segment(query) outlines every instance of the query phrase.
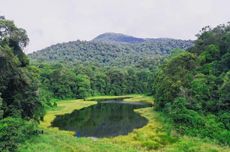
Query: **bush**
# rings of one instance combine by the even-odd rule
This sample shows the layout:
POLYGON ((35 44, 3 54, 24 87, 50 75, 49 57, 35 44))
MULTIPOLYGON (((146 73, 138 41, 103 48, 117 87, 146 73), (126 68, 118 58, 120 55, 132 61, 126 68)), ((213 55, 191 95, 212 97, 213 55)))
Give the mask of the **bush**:
POLYGON ((18 144, 23 142, 27 139, 36 134, 37 134, 36 126, 34 123, 27 121, 24 120, 20 118, 15 118, 10 117, 0 120, 0 151, 3 152, 13 152, 17 151, 18 144))
POLYGON ((229 120, 229 113, 225 113, 219 114, 221 115, 217 117, 216 115, 210 114, 205 115, 193 110, 187 108, 186 105, 188 102, 186 98, 182 97, 177 97, 172 104, 167 106, 168 107, 167 111, 174 122, 176 128, 178 132, 192 136, 197 136, 202 138, 206 138, 213 139, 220 143, 228 145, 230 144, 230 132, 228 128, 229 120))

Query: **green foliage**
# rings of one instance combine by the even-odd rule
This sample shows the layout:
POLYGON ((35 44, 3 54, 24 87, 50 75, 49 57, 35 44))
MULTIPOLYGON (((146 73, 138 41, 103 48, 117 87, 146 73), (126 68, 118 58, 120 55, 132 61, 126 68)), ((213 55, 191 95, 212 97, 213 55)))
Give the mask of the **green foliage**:
POLYGON ((58 68, 51 73, 50 78, 50 84, 51 90, 53 90, 54 95, 61 98, 65 98, 63 97, 69 98, 73 97, 73 93, 72 88, 76 86, 76 78, 75 74, 71 71, 61 67, 62 68, 58 68))
MULTIPOLYGON (((204 116, 198 116, 198 113, 197 116, 201 118, 199 119, 202 120, 202 125, 198 126, 189 126, 190 124, 189 122, 187 125, 183 125, 178 128, 184 133, 188 135, 194 136, 195 135, 202 138, 207 138, 214 139, 220 143, 228 145, 230 144, 230 134, 229 130, 227 130, 222 122, 218 120, 218 118, 214 115, 208 114, 210 115, 204 116)), ((192 117, 190 118, 194 120, 193 121, 197 119, 196 117, 192 117)))
POLYGON ((218 103, 218 107, 219 105, 221 109, 225 110, 229 110, 230 106, 230 71, 229 71, 224 75, 223 80, 223 82, 218 91, 219 91, 220 96, 220 100, 219 100, 220 102, 218 103))
POLYGON ((205 51, 204 51, 199 55, 200 63, 202 64, 212 62, 213 60, 217 60, 219 58, 220 52, 219 48, 217 46, 213 45, 210 45, 206 47, 205 51))
POLYGON ((12 116, 17 116, 28 119, 32 118, 38 120, 42 117, 44 113, 41 102, 39 100, 37 93, 37 87, 36 80, 30 72, 28 68, 27 69, 28 60, 26 56, 22 51, 22 47, 25 47, 28 42, 28 38, 26 34, 25 30, 16 27, 13 22, 2 18, 0 20, 0 74, 1 72, 0 79, 0 91, 2 94, 1 96, 3 104, 2 108, 3 112, 3 117, 12 116))
POLYGON ((3 110, 2 109, 3 105, 3 101, 1 97, 1 92, 0 94, 0 119, 4 118, 3 117, 3 110))
POLYGON ((181 94, 186 94, 186 90, 183 88, 186 88, 191 80, 191 75, 190 71, 193 71, 196 65, 195 59, 194 55, 188 52, 183 52, 179 54, 174 56, 173 56, 167 60, 165 64, 161 67, 157 73, 155 78, 153 87, 154 95, 157 99, 157 106, 159 105, 160 107, 165 106, 168 102, 172 102, 175 98, 181 94))
POLYGON ((90 92, 91 94, 90 87, 90 80, 88 76, 86 75, 82 75, 80 74, 76 76, 77 90, 77 97, 80 98, 85 98, 91 95, 90 92))
POLYGON ((0 151, 8 152, 13 152, 17 150, 18 144, 26 140, 31 136, 35 134, 35 123, 33 122, 25 121, 32 119, 38 121, 43 117, 44 113, 43 105, 39 99, 38 92, 38 87, 36 78, 28 67, 29 62, 27 56, 24 54, 22 49, 26 46, 28 42, 28 38, 24 29, 17 28, 12 21, 7 20, 3 18, 0 18, 0 83, 0 151))
POLYGON ((1 120, 0 121, 0 151, 3 152, 16 152, 18 147, 18 144, 23 142, 28 139, 37 134, 36 124, 35 126, 34 123, 23 120, 24 119, 16 118, 9 117, 1 120))
POLYGON ((21 67, 22 66, 26 66, 28 64, 28 60, 26 56, 23 52, 21 48, 26 46, 27 45, 29 40, 25 30, 20 28, 17 28, 14 23, 13 21, 6 20, 5 18, 1 18, 0 21, 0 45, 2 46, 7 45, 11 47, 13 51, 14 55, 16 55, 20 62, 21 67))
POLYGON ((229 134, 230 134, 229 126, 230 90, 230 82, 229 84, 230 76, 229 72, 230 67, 229 65, 230 37, 229 33, 230 29, 230 25, 221 25, 213 29, 204 28, 195 43, 194 47, 190 48, 187 52, 183 52, 172 56, 167 59, 157 72, 155 81, 154 82, 154 96, 156 99, 156 107, 160 110, 167 112, 177 126, 176 127, 180 132, 194 136, 207 137, 215 140, 223 144, 230 144, 229 134))
POLYGON ((178 48, 182 49, 186 49, 192 46, 192 41, 187 41, 171 39, 148 39, 144 41, 136 43, 123 43, 121 42, 111 43, 105 40, 95 41, 76 41, 58 44, 49 47, 39 51, 38 51, 28 55, 32 60, 34 62, 40 63, 40 61, 50 63, 59 63, 61 62, 66 64, 70 64, 81 63, 86 64, 91 63, 102 66, 112 66, 121 67, 128 66, 147 67, 152 68, 156 67, 163 56, 170 54, 172 50, 178 48))
POLYGON ((72 98, 84 98, 95 95, 119 95, 139 93, 143 93, 150 94, 152 89, 153 75, 153 71, 146 69, 139 69, 130 67, 122 69, 120 68, 113 68, 97 67, 93 65, 89 65, 75 64, 75 66, 66 65, 60 64, 35 64, 35 67, 33 67, 34 74, 33 75, 39 79, 40 83, 39 87, 39 91, 40 101, 41 99, 47 108, 55 103, 48 103, 51 98, 65 99, 72 98))

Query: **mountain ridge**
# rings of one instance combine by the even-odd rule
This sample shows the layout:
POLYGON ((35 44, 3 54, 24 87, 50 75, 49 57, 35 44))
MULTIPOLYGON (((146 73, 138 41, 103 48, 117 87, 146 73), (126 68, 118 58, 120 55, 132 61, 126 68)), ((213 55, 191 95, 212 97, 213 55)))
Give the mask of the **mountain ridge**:
POLYGON ((150 38, 147 39, 139 38, 118 33, 106 33, 99 35, 90 41, 80 41, 80 40, 61 43, 56 44, 35 52, 29 54, 29 56, 33 62, 57 62, 74 63, 78 62, 83 63, 95 63, 104 66, 110 65, 117 66, 125 66, 136 65, 142 62, 147 62, 159 59, 159 58, 169 54, 175 49, 187 49, 193 45, 193 41, 187 40, 181 40, 165 38, 152 39, 150 38))
POLYGON ((123 43, 137 43, 154 41, 165 40, 178 40, 189 41, 193 41, 189 39, 187 40, 172 38, 163 37, 157 38, 145 38, 133 36, 121 33, 110 32, 107 32, 100 34, 90 41, 102 42, 123 43))
POLYGON ((145 40, 145 39, 132 36, 123 34, 121 33, 106 32, 106 33, 101 34, 95 37, 92 41, 108 42, 116 42, 120 43, 118 42, 123 43, 121 42, 126 43, 135 43, 144 42, 145 40))

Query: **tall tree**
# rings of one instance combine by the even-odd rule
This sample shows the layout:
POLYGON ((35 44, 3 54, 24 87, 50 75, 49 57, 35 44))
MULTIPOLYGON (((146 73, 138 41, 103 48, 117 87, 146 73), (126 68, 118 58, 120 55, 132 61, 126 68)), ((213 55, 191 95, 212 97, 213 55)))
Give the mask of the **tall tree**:
POLYGON ((36 81, 33 78, 30 72, 28 71, 27 66, 29 62, 28 58, 26 56, 23 52, 23 48, 28 44, 29 40, 25 30, 20 28, 16 27, 13 21, 6 20, 5 18, 0 18, 0 74, 1 72, 0 79, 0 92, 2 93, 3 107, 3 117, 11 116, 15 116, 29 119, 32 118, 39 120, 42 116, 44 112, 43 113, 42 103, 39 101, 36 81))

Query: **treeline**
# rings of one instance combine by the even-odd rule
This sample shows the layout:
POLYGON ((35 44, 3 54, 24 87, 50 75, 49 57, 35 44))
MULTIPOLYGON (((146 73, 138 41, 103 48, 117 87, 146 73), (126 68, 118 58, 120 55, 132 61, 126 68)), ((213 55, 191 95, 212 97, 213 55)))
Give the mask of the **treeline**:
POLYGON ((60 99, 75 98, 85 98, 90 96, 103 95, 121 95, 128 94, 141 93, 150 94, 152 89, 153 77, 153 71, 146 69, 139 69, 131 67, 122 69, 118 68, 108 68, 100 67, 92 65, 86 65, 78 64, 71 66, 60 64, 37 64, 30 67, 31 70, 40 82, 40 87, 39 91, 41 100, 49 106, 52 106, 52 98, 60 99))
POLYGON ((5 152, 9 151, 13 152, 17 150, 18 143, 20 143, 24 141, 37 133, 36 123, 42 118, 44 113, 44 109, 40 100, 39 99, 37 81, 33 77, 33 75, 29 72, 28 67, 29 60, 22 50, 27 44, 29 40, 26 34, 26 31, 20 28, 17 28, 12 21, 7 20, 3 17, 0 17, 0 151, 5 152))
POLYGON ((172 118, 178 131, 185 134, 202 137, 207 137, 215 140, 223 144, 230 144, 230 24, 225 25, 220 25, 213 29, 209 27, 203 28, 202 31, 198 36, 198 38, 195 42, 195 46, 188 50, 189 51, 174 54, 167 59, 163 65, 159 68, 154 81, 154 87, 153 92, 156 99, 156 109, 163 111, 172 118))

